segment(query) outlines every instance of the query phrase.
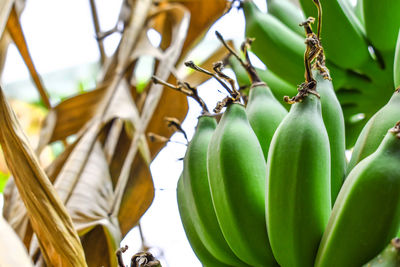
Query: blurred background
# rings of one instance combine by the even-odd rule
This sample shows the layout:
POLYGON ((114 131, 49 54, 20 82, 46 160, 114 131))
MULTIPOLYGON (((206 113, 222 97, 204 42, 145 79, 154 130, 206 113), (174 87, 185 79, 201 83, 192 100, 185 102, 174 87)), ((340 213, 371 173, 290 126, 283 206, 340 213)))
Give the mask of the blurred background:
MULTIPOLYGON (((52 1, 48 0, 32 1, 28 0, 20 19, 25 37, 33 60, 48 91, 53 106, 70 96, 91 90, 95 87, 100 68, 99 62, 100 56, 95 35, 89 1, 52 1)), ((120 245, 129 245, 129 250, 123 255, 127 262, 131 255, 146 247, 162 262, 163 266, 201 266, 192 251, 184 233, 180 220, 176 200, 176 184, 182 169, 182 161, 186 148, 186 141, 182 134, 178 133, 172 136, 171 140, 150 165, 155 188, 155 197, 151 206, 140 220, 143 240, 137 227, 131 230, 120 245)), ((33 145, 37 144, 40 125, 47 112, 32 82, 28 71, 15 45, 11 44, 8 49, 1 84, 5 93, 12 104, 33 145)), ((191 52, 187 59, 197 62, 206 57, 220 44, 213 33, 217 30, 227 39, 233 39, 237 47, 244 39, 244 18, 241 10, 233 8, 214 24, 196 49, 191 52)), ((104 32, 113 28, 117 23, 123 1, 96 1, 101 28, 104 32)), ((204 98, 210 110, 225 96, 217 82, 210 80, 198 87, 200 96, 204 98)), ((183 128, 190 139, 193 133, 197 118, 201 110, 197 103, 189 99, 189 111, 183 123, 183 128)), ((141 57, 140 68, 137 68, 135 75, 137 79, 147 82, 152 74, 151 58, 141 57)), ((107 55, 113 55, 122 35, 117 32, 104 39, 104 47, 107 55)), ((56 142, 42 154, 42 162, 50 162, 53 156, 62 150, 62 145, 56 142)), ((0 154, 0 191, 1 192, 9 175, 0 154)), ((156 45, 161 41, 158 33, 151 30, 147 33, 151 42, 156 45)), ((257 0, 256 3, 261 10, 266 10, 266 0, 257 0)), ((266 68, 253 56, 252 63, 261 68, 266 68)), ((234 78, 233 73, 226 69, 227 74, 234 78)), ((0 193, 0 208, 3 204, 3 199, 0 193)))

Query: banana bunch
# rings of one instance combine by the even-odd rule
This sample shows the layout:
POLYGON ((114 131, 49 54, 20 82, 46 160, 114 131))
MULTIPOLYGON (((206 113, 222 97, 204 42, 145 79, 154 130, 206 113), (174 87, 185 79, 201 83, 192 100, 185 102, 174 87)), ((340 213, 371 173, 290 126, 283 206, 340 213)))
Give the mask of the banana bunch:
MULTIPOLYGON (((229 77, 222 73, 220 63, 214 66, 215 74, 189 63, 193 68, 216 78, 230 94, 217 105, 216 112, 226 108, 218 122, 206 109, 199 118, 195 133, 188 146, 183 163, 183 172, 177 187, 178 206, 184 228, 192 248, 204 266, 246 266, 321 267, 354 266, 389 267, 400 266, 399 247, 400 223, 400 88, 395 76, 396 89, 389 100, 370 116, 366 124, 348 123, 350 107, 343 104, 335 87, 343 82, 360 80, 362 84, 375 85, 349 69, 363 68, 369 64, 360 51, 356 61, 342 59, 345 67, 338 68, 334 60, 326 59, 321 30, 321 6, 318 0, 313 0, 319 7, 317 35, 311 29, 312 17, 302 23, 306 34, 305 41, 293 28, 293 20, 286 20, 284 34, 291 30, 291 41, 302 40, 301 67, 280 73, 278 68, 261 71, 251 65, 247 51, 251 44, 252 51, 257 50, 257 41, 248 40, 241 48, 246 60, 242 60, 231 48, 227 47, 233 55, 228 62, 236 74, 239 85, 250 84, 247 99, 237 90, 229 77), (346 160, 345 152, 349 135, 356 140, 350 162, 346 160), (281 96, 293 94, 297 83, 291 73, 306 78, 297 88, 297 95, 291 98, 281 96), (342 81, 336 82, 335 74, 344 73, 342 81), (359 128, 360 134, 354 132, 355 124, 359 128)), ((274 11, 264 16, 251 1, 246 0, 242 3, 247 17, 251 16, 254 30, 265 30, 263 40, 272 41, 268 45, 271 63, 289 51, 293 56, 281 60, 281 64, 294 64, 296 49, 277 45, 278 35, 267 34, 266 25, 277 25, 281 22, 275 18, 283 15, 279 8, 286 5, 285 0, 268 2, 274 11)), ((352 39, 372 31, 368 25, 364 6, 358 14, 347 2, 331 1, 329 8, 347 19, 339 25, 353 30, 352 39)), ((387 51, 391 48, 376 42, 378 48, 387 51)), ((327 51, 334 55, 334 45, 328 45, 327 51)), ((393 69, 400 69, 400 62, 396 62, 393 69)), ((364 94, 373 97, 374 93, 369 91, 364 94)), ((291 6, 290 13, 298 10, 291 6)))
POLYGON ((357 0, 355 7, 347 0, 299 0, 301 8, 295 5, 289 0, 267 0, 268 13, 262 13, 251 0, 244 0, 242 6, 246 21, 246 36, 256 40, 252 46, 252 50, 264 63, 269 71, 286 83, 294 87, 302 80, 303 70, 304 34, 298 24, 310 16, 317 18, 319 14, 324 14, 321 29, 321 39, 326 57, 326 65, 330 70, 337 96, 342 107, 346 126, 346 143, 347 149, 353 147, 360 132, 365 124, 390 98, 394 89, 400 85, 400 43, 399 38, 400 20, 399 16, 400 8, 400 0, 386 0, 380 4, 373 0, 357 0), (320 13, 315 7, 315 2, 322 2, 320 13))
POLYGON ((393 237, 398 233, 400 224, 400 171, 399 167, 400 157, 400 122, 395 127, 389 130, 375 152, 367 157, 354 167, 347 177, 334 206, 319 247, 315 263, 316 267, 329 266, 361 266, 380 252, 393 237))
POLYGON ((400 266, 400 238, 393 238, 388 246, 377 256, 369 262, 366 264, 362 266, 364 267, 395 267, 400 266))

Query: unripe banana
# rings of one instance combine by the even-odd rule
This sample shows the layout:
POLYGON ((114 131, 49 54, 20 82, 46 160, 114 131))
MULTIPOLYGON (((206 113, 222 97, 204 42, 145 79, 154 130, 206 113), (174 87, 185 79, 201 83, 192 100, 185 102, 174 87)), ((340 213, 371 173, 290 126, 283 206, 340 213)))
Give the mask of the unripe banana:
MULTIPOLYGON (((363 1, 361 0, 357 0, 356 6, 354 8, 354 12, 357 17, 358 18, 360 22, 364 27, 365 29, 365 22, 363 10, 363 1)), ((347 4, 351 5, 351 3, 349 3, 347 4)), ((349 2, 349 0, 347 1, 349 2)))
POLYGON ((192 209, 192 204, 188 202, 186 195, 187 193, 184 183, 183 175, 182 174, 178 181, 177 188, 177 197, 178 207, 181 219, 186 235, 191 246, 194 252, 197 257, 201 262, 203 266, 211 267, 222 266, 228 266, 221 262, 216 259, 207 249, 203 244, 199 236, 194 227, 196 223, 198 218, 194 217, 192 209))
POLYGON ((277 18, 286 25, 292 30, 298 34, 303 37, 304 35, 304 30, 298 25, 304 21, 305 21, 305 17, 301 9, 296 6, 291 2, 287 0, 267 0, 267 4, 268 12, 269 13, 277 18))
POLYGON ((346 171, 346 164, 347 164, 345 152, 346 148, 345 143, 345 127, 343 114, 341 106, 336 96, 331 80, 324 79, 319 70, 312 71, 317 82, 317 86, 316 90, 320 94, 322 115, 323 119, 329 139, 331 159, 331 200, 333 205, 339 192, 344 180, 346 171))
POLYGON ((192 213, 195 213, 197 218, 194 227, 204 245, 211 254, 221 262, 226 264, 240 266, 245 265, 235 255, 227 244, 219 226, 216 216, 212 201, 207 171, 207 152, 208 146, 217 124, 215 118, 205 115, 199 117, 195 133, 189 144, 184 158, 183 169, 183 178, 185 181, 185 187, 188 201, 191 206, 192 213))
MULTIPOLYGON (((323 19, 321 37, 326 55, 326 58, 334 63, 338 66, 345 68, 353 68, 357 69, 364 64, 372 60, 369 54, 368 47, 363 30, 362 26, 351 9, 341 0, 328 0, 324 1, 320 0, 322 7, 323 19)), ((300 0, 300 3, 306 16, 311 16, 317 19, 317 9, 312 0, 300 0)))
MULTIPOLYGON (((304 35, 303 29, 297 25, 298 31, 293 31, 290 27, 290 23, 283 19, 279 20, 270 14, 262 13, 251 0, 245 0, 243 3, 243 8, 246 20, 246 36, 257 39, 252 44, 252 50, 267 67, 269 72, 292 85, 297 85, 298 81, 303 79, 304 66, 303 62, 305 46, 303 37, 304 35), (302 33, 300 35, 295 33, 302 33)), ((331 71, 335 87, 340 88, 346 83, 346 71, 336 66, 342 66, 341 64, 335 65, 328 60, 327 65, 331 71)), ((263 79, 271 88, 276 96, 279 98, 272 83, 263 79)), ((282 1, 273 0, 271 5, 283 5, 286 0, 282 1)), ((259 72, 262 79, 263 72, 259 72)), ((283 95, 292 95, 291 93, 283 95)))
POLYGON ((274 256, 280 265, 294 267, 300 266, 305 267, 313 266, 317 248, 328 220, 331 208, 330 187, 330 157, 328 136, 322 118, 320 101, 317 96, 310 94, 301 102, 295 103, 288 114, 277 129, 271 142, 267 165, 267 194, 266 203, 267 227, 270 241, 274 256))
POLYGON ((288 113, 286 109, 279 103, 273 95, 269 87, 264 83, 257 83, 252 85, 246 109, 247 116, 251 126, 259 141, 264 155, 264 159, 267 160, 268 156, 268 152, 273 135, 280 123, 288 113))
POLYGON ((363 12, 365 20, 365 24, 366 34, 368 39, 377 50, 381 51, 388 51, 393 52, 396 46, 396 42, 400 26, 400 20, 399 16, 400 8, 400 1, 396 0, 387 0, 383 1, 379 4, 374 0, 363 0, 363 12))
POLYGON ((400 125, 398 124, 390 130, 376 151, 362 161, 351 171, 342 188, 337 199, 320 245, 314 267, 360 266, 378 254, 396 234, 400 225, 400 170, 399 166, 400 158, 400 125))
POLYGON ((240 103, 229 104, 218 125, 210 142, 208 150, 208 172, 213 202, 220 226, 226 240, 233 251, 241 260, 252 266, 277 266, 270 247, 265 222, 265 184, 266 166, 259 142, 248 121, 245 109, 240 103))
POLYGON ((377 113, 373 115, 369 121, 366 124, 360 134, 354 147, 350 161, 347 167, 347 174, 351 171, 357 163, 371 154, 377 149, 383 138, 388 129, 395 123, 399 120, 400 116, 400 89, 397 89, 387 104, 380 109, 377 113))
POLYGON ((400 29, 399 31, 396 46, 395 54, 394 59, 394 82, 395 88, 399 88, 400 86, 400 29))
MULTIPOLYGON (((267 83, 277 100, 281 103, 283 103, 283 97, 287 95, 293 95, 297 93, 296 86, 293 85, 282 79, 268 69, 264 70, 257 68, 256 67, 256 71, 259 75, 262 81, 267 83)), ((250 86, 251 83, 248 76, 246 72, 237 59, 233 57, 229 57, 229 63, 236 76, 237 81, 240 86, 250 86)))
POLYGON ((362 266, 364 267, 396 267, 400 266, 400 238, 393 238, 390 243, 382 252, 369 262, 366 264, 362 266))
POLYGON ((257 39, 252 44, 251 50, 267 65, 269 69, 283 79, 292 84, 296 84, 298 81, 303 79, 304 68, 303 59, 305 48, 304 39, 285 25, 271 14, 261 12, 251 0, 245 0, 242 5, 246 20, 245 32, 247 37, 253 38, 257 39))

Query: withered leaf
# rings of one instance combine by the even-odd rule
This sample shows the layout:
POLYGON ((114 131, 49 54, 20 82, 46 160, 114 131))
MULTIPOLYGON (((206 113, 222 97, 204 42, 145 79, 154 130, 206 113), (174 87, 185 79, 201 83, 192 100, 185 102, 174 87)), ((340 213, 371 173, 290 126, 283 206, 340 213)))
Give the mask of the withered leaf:
POLYGON ((15 183, 27 210, 31 224, 40 241, 40 246, 46 261, 49 265, 56 266, 86 266, 85 258, 81 244, 77 234, 73 226, 71 219, 44 171, 40 166, 38 160, 21 128, 15 115, 8 104, 1 89, 0 90, 0 126, 0 140, 5 156, 8 167, 13 175, 15 183))

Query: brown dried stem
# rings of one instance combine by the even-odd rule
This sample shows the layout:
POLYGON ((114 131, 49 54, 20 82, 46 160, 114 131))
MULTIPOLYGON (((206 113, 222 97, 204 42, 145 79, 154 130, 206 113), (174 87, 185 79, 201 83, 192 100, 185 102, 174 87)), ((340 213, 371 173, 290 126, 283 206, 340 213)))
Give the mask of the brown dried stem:
POLYGON ((182 129, 181 123, 177 118, 167 117, 164 118, 168 125, 168 127, 172 128, 176 131, 182 133, 187 142, 188 142, 187 134, 186 133, 183 128, 182 129))
POLYGON ((311 69, 311 62, 316 58, 320 57, 320 53, 323 51, 319 39, 312 30, 311 25, 314 21, 314 18, 310 17, 304 22, 299 25, 305 27, 306 37, 307 35, 305 42, 306 46, 306 50, 304 54, 305 76, 305 82, 300 85, 298 89, 299 93, 295 96, 291 98, 287 96, 284 97, 284 101, 290 104, 297 103, 295 102, 300 102, 309 94, 313 94, 319 97, 319 95, 316 91, 316 82, 313 76, 311 69))
POLYGON ((242 66, 247 72, 253 84, 262 82, 257 73, 254 67, 251 63, 247 51, 254 39, 252 38, 246 38, 245 42, 241 45, 242 50, 246 58, 246 61, 243 61, 241 57, 239 56, 235 50, 228 45, 221 34, 217 31, 215 33, 217 37, 230 53, 232 55, 239 61, 242 66))
POLYGON ((178 91, 192 98, 201 106, 203 115, 204 114, 208 114, 210 112, 209 111, 205 103, 202 98, 198 95, 198 91, 196 87, 194 87, 190 86, 190 84, 186 82, 182 82, 178 80, 178 85, 174 85, 162 80, 155 76, 153 76, 152 79, 153 83, 158 84, 156 83, 161 84, 167 87, 168 88, 178 91))
POLYGON ((142 252, 135 254, 131 259, 131 267, 161 267, 161 263, 149 252, 142 252))
POLYGON ((322 9, 321 4, 319 0, 313 0, 314 4, 317 6, 318 12, 318 17, 317 34, 317 38, 320 39, 320 35, 322 24, 322 9))
POLYGON ((389 130, 390 132, 396 135, 396 137, 400 139, 400 121, 398 121, 394 127, 389 130))
POLYGON ((198 66, 192 61, 188 61, 184 63, 185 65, 186 66, 193 69, 193 70, 198 71, 207 75, 211 76, 219 82, 233 98, 234 97, 236 96, 235 94, 216 74, 209 71, 198 66))
POLYGON ((222 72, 223 66, 224 68, 224 64, 222 61, 218 61, 213 64, 213 69, 218 76, 222 79, 229 83, 235 95, 234 97, 237 97, 239 94, 238 90, 236 89, 235 80, 231 78, 227 75, 222 72))
POLYGON ((123 260, 122 255, 128 248, 128 247, 126 244, 125 246, 120 248, 116 251, 116 255, 118 264, 119 267, 125 267, 124 261, 123 260))
POLYGON ((93 23, 95 31, 96 37, 97 42, 100 54, 100 59, 101 65, 103 65, 105 61, 106 57, 103 40, 103 38, 100 38, 100 34, 101 30, 100 29, 100 25, 97 10, 95 2, 95 0, 89 0, 90 4, 91 11, 92 15, 93 23))
POLYGON ((320 71, 320 73, 323 77, 324 79, 331 80, 330 74, 328 69, 325 64, 325 57, 323 49, 321 42, 320 36, 322 24, 322 9, 321 4, 319 0, 313 0, 314 4, 317 6, 318 12, 318 19, 317 34, 317 38, 319 42, 320 50, 320 51, 317 56, 317 60, 315 62, 313 67, 320 71))

